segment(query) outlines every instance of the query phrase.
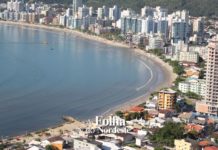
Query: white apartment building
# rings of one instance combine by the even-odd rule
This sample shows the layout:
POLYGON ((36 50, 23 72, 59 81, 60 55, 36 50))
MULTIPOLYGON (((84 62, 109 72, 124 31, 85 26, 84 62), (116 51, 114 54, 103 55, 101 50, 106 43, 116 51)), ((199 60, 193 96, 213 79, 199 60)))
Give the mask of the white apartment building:
POLYGON ((178 55, 180 55, 178 57, 179 61, 183 62, 187 62, 198 63, 199 61, 199 54, 197 52, 187 51, 189 52, 184 51, 180 51, 178 55))
POLYGON ((157 49, 163 49, 164 43, 163 39, 159 36, 157 35, 158 36, 154 35, 151 35, 149 38, 149 43, 147 47, 146 46, 146 50, 157 49))
POLYGON ((197 80, 192 80, 190 81, 180 82, 178 87, 181 92, 184 93, 192 92, 197 94, 203 96, 205 95, 206 85, 205 80, 200 80, 201 79, 197 80))

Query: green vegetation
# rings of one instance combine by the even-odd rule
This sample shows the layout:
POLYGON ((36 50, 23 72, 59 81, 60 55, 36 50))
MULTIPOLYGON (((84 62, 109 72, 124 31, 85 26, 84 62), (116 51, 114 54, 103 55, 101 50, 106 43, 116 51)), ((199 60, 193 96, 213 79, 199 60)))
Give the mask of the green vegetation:
POLYGON ((5 147, 3 144, 0 144, 0 150, 3 150, 5 147))
POLYGON ((173 68, 174 73, 179 74, 177 75, 182 75, 184 72, 184 67, 177 61, 169 61, 169 63, 173 68))
POLYGON ((151 142, 155 143, 157 146, 157 148, 164 146, 168 146, 173 147, 174 145, 174 140, 176 139, 180 139, 184 138, 184 129, 183 124, 179 123, 167 122, 169 123, 165 123, 165 126, 157 131, 152 135, 150 137, 151 142))
POLYGON ((123 118, 123 112, 122 111, 119 111, 115 112, 115 115, 121 117, 119 118, 123 118))
MULTIPOLYGON (((218 16, 218 0, 84 0, 84 3, 88 5, 89 6, 100 7, 103 5, 109 6, 113 6, 115 4, 122 7, 123 8, 131 8, 136 11, 140 13, 140 8, 146 5, 149 6, 155 7, 156 6, 161 6, 168 9, 170 13, 176 10, 180 10, 185 9, 189 10, 191 15, 196 16, 206 16, 210 17, 214 15, 218 16)), ((46 3, 54 3, 71 4, 72 0, 40 0, 46 3)), ((38 0, 25 0, 28 1, 40 1, 38 0)), ((0 2, 4 2, 8 0, 0 0, 0 2)))
POLYGON ((174 83, 177 87, 179 83, 185 81, 185 78, 184 78, 180 76, 178 76, 174 82, 174 83))
POLYGON ((200 69, 199 78, 200 79, 204 79, 206 72, 203 68, 201 71, 200 69))
MULTIPOLYGON (((100 7, 103 5, 109 6, 113 6, 115 4, 122 7, 123 8, 131 8, 136 11, 140 13, 140 8, 146 5, 149 6, 155 7, 156 6, 161 6, 168 9, 170 13, 176 10, 180 10, 185 9, 189 10, 191 15, 196 16, 206 16, 210 17, 215 15, 218 16, 218 0, 133 0, 84 0, 84 3, 88 5, 89 6, 100 7)), ((42 1, 46 3, 61 3, 66 5, 67 6, 72 3, 72 0, 41 0, 42 1)), ((27 0, 26 1, 26 2, 31 1, 31 2, 38 1, 40 0, 27 0)), ((5 2, 8 0, 0 0, 0 2, 5 2)))
POLYGON ((161 57, 163 53, 161 49, 151 49, 153 50, 148 50, 149 53, 152 53, 157 56, 161 57))
POLYGON ((125 120, 129 121, 130 120, 143 118, 147 117, 148 113, 146 110, 145 112, 141 112, 139 113, 135 112, 133 113, 129 113, 125 116, 125 120))
POLYGON ((47 145, 45 149, 48 150, 58 150, 58 148, 51 145, 47 145))
POLYGON ((201 98, 202 97, 197 94, 192 92, 188 92, 185 94, 188 98, 200 100, 201 98))

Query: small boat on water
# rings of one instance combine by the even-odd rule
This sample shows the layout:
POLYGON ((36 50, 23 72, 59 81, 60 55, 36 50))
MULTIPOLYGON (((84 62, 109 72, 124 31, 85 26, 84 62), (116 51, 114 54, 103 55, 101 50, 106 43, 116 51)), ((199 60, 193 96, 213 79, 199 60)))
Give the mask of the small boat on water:
POLYGON ((47 46, 48 42, 47 41, 43 41, 43 42, 40 43, 42 44, 46 44, 47 46))

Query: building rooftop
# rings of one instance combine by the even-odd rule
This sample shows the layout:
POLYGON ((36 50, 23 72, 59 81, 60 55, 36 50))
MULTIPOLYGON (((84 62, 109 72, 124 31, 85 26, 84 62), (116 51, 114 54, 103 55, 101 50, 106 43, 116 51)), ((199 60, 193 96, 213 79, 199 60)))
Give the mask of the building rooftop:
POLYGON ((163 93, 174 94, 177 92, 171 89, 163 89, 165 90, 161 90, 160 93, 163 93))
POLYGON ((143 112, 144 111, 144 107, 136 106, 134 108, 133 106, 130 110, 130 112, 143 112))

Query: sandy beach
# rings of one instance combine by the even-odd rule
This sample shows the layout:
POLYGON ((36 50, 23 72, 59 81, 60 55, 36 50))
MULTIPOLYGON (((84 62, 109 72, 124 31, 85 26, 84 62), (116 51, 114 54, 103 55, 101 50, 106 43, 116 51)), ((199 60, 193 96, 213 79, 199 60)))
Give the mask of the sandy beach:
MULTIPOLYGON (((166 87, 170 87, 175 79, 176 79, 177 75, 173 73, 172 67, 168 64, 164 62, 159 58, 156 56, 139 49, 132 49, 136 55, 143 59, 148 59, 152 60, 155 64, 160 66, 162 67, 164 71, 164 75, 167 79, 161 84, 156 87, 155 90, 152 90, 139 97, 135 99, 133 99, 121 105, 119 105, 106 111, 103 115, 108 115, 113 113, 118 110, 126 110, 133 106, 138 105, 148 100, 149 96, 152 92, 157 91, 161 89, 166 87)), ((50 30, 58 32, 62 32, 83 38, 100 42, 114 46, 120 47, 129 48, 125 43, 120 43, 115 41, 111 41, 100 37, 98 36, 91 35, 74 30, 49 26, 34 24, 25 23, 17 22, 4 21, 0 21, 0 24, 17 25, 21 26, 22 27, 27 27, 43 29, 50 30)), ((60 134, 60 130, 65 131, 69 131, 76 128, 85 126, 84 124, 80 122, 75 120, 75 122, 67 123, 65 123, 56 128, 49 128, 47 132, 48 132, 53 136, 60 134)), ((27 138, 22 138, 22 140, 30 141, 31 140, 37 138, 38 134, 34 134, 33 136, 24 136, 27 138)))

